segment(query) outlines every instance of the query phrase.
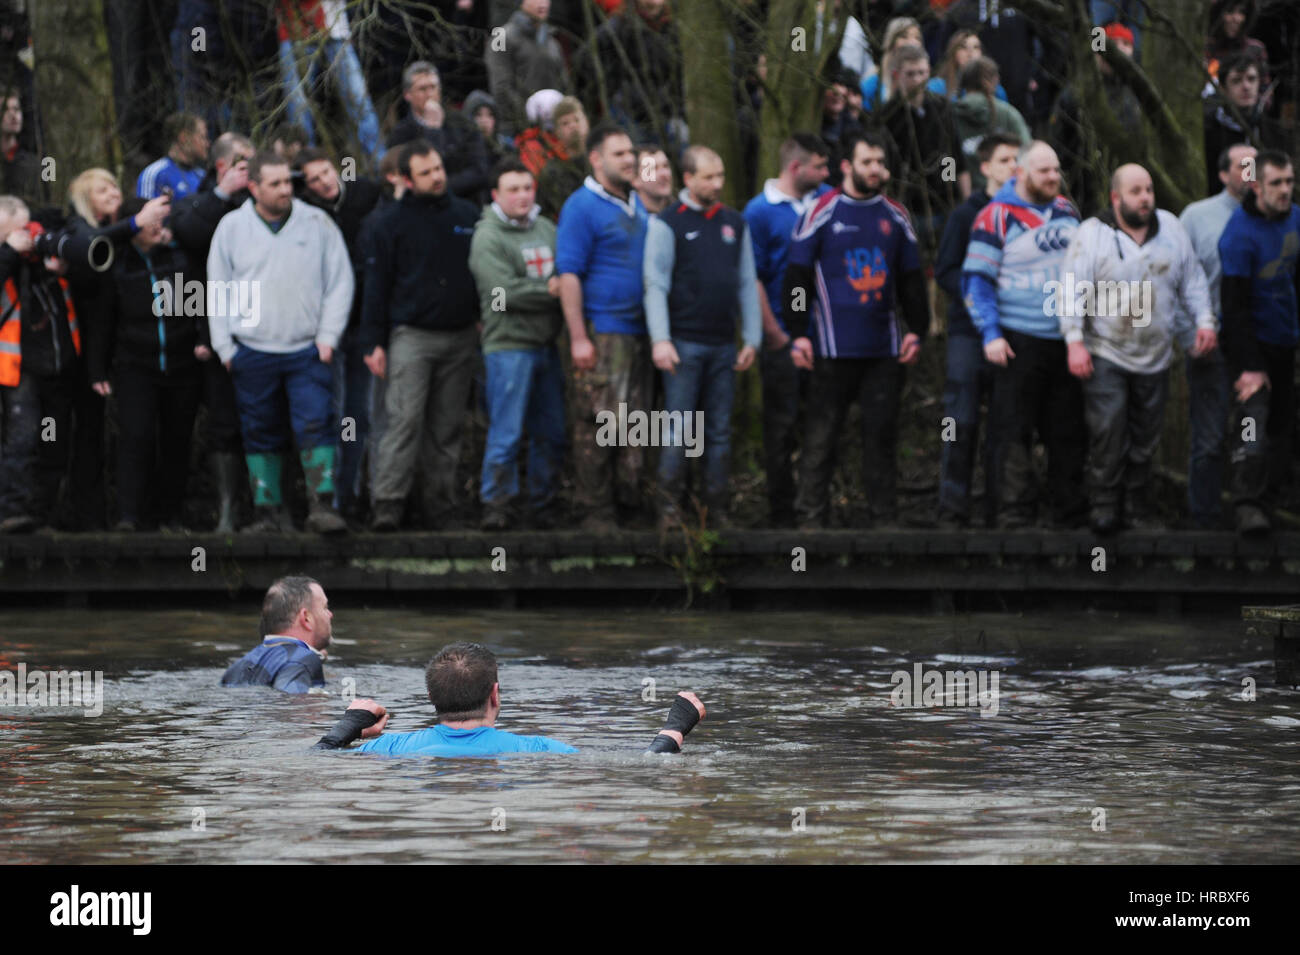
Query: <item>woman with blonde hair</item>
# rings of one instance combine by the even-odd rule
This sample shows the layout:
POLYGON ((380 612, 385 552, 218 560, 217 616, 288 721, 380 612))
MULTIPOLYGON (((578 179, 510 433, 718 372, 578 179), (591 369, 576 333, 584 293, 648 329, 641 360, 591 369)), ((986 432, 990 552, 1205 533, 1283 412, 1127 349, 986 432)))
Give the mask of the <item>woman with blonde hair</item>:
POLYGON ((889 81, 892 69, 891 58, 894 51, 900 46, 909 44, 921 46, 922 42, 922 30, 917 20, 910 17, 896 17, 889 21, 885 30, 880 69, 877 73, 864 79, 861 84, 864 112, 870 112, 878 105, 887 102, 892 94, 889 81))
POLYGON ((129 240, 146 226, 161 225, 170 213, 170 196, 164 195, 150 201, 135 215, 119 221, 119 212, 122 205, 123 195, 116 179, 108 170, 96 167, 83 171, 71 183, 68 190, 68 200, 72 209, 67 224, 80 232, 85 231, 105 236, 115 242, 129 240))

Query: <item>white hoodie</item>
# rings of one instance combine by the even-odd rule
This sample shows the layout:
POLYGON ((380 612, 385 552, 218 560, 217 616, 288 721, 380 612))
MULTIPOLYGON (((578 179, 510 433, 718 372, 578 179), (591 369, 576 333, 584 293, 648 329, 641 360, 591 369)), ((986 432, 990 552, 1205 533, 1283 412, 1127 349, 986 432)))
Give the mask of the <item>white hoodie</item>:
POLYGON ((1147 239, 1141 246, 1114 223, 1110 213, 1084 220, 1072 238, 1064 259, 1056 303, 1061 332, 1067 343, 1083 341, 1089 352, 1138 375, 1164 372, 1172 362, 1174 337, 1194 326, 1217 330, 1218 325, 1209 295, 1206 274, 1183 227, 1172 213, 1157 209, 1147 239))

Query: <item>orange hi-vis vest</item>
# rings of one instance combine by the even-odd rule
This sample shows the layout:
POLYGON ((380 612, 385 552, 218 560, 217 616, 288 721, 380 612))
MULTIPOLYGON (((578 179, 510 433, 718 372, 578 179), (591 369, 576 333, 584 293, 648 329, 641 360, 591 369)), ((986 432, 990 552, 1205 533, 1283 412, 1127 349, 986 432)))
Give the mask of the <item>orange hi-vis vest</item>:
MULTIPOLYGON (((21 304, 16 284, 12 278, 6 280, 0 293, 0 386, 16 387, 21 379, 21 304)), ((77 354, 81 354, 81 340, 74 302, 67 281, 61 276, 58 281, 63 293, 70 336, 77 354)))

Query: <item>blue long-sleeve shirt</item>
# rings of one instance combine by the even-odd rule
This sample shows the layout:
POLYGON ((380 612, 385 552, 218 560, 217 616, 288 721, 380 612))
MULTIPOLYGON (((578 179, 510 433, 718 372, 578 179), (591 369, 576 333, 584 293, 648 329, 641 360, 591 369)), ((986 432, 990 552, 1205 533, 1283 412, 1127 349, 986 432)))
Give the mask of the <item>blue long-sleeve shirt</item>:
POLYGON ((470 729, 453 729, 440 724, 417 731, 385 734, 365 741, 352 751, 398 756, 479 757, 511 753, 577 753, 577 749, 565 743, 543 736, 522 736, 490 727, 470 729))

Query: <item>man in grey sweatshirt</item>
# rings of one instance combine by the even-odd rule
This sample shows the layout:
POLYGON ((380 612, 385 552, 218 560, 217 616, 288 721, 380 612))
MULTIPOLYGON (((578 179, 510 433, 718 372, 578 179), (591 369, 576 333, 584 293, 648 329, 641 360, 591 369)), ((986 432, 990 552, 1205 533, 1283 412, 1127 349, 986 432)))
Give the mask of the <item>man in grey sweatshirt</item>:
MULTIPOLYGON (((1221 496, 1224 472, 1224 446, 1229 406, 1229 377, 1222 349, 1215 349, 1205 354, 1196 354, 1192 339, 1184 332, 1179 341, 1187 355, 1187 374, 1189 397, 1190 440, 1188 501, 1191 521, 1198 529, 1217 529, 1223 524, 1221 496)), ((1218 177, 1225 187, 1213 196, 1190 204, 1183 210, 1180 220, 1206 273, 1212 306, 1221 325, 1223 314, 1220 296, 1222 272, 1218 243, 1228 221, 1240 205, 1254 175, 1255 147, 1245 143, 1230 145, 1218 158, 1218 177)))
POLYGON ((281 468, 291 429, 298 448, 309 492, 308 530, 324 533, 344 532, 346 525, 332 505, 334 464, 339 435, 333 411, 331 361, 347 324, 354 286, 352 268, 342 233, 325 212, 294 199, 289 163, 273 153, 260 153, 249 163, 249 201, 219 221, 208 257, 208 316, 213 348, 232 375, 256 511, 252 532, 289 529, 282 505, 281 468))

